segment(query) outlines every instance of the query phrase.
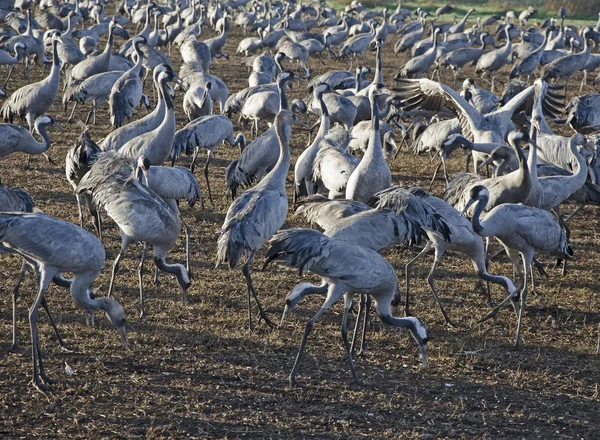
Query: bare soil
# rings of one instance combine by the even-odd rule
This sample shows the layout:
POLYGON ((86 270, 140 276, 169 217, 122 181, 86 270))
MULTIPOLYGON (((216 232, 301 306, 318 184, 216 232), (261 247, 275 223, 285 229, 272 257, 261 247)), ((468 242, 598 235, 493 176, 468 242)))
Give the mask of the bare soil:
MULTIPOLYGON (((18 329, 22 353, 9 353, 11 329, 11 293, 21 262, 14 255, 0 258, 0 438, 197 438, 420 438, 504 439, 509 438, 600 438, 598 385, 600 360, 594 353, 599 319, 600 299, 597 283, 600 239, 596 207, 588 207, 572 221, 572 245, 576 256, 564 278, 549 259, 541 259, 548 267, 549 279, 538 278, 538 290, 528 297, 521 348, 512 348, 517 323, 513 312, 507 308, 492 322, 476 323, 489 310, 469 260, 449 252, 436 271, 436 286, 457 328, 446 327, 425 281, 433 256, 416 263, 412 285, 412 312, 426 323, 431 333, 428 368, 421 369, 416 345, 408 334, 383 326, 374 318, 366 353, 355 362, 362 386, 352 386, 340 334, 341 304, 334 306, 315 326, 298 376, 299 388, 290 389, 287 379, 307 320, 319 309, 322 298, 306 298, 283 329, 271 329, 262 322, 254 332, 247 329, 246 285, 240 269, 215 268, 216 238, 230 201, 225 198, 224 175, 226 165, 240 153, 234 148, 220 145, 209 170, 215 204, 190 209, 182 203, 182 213, 192 227, 193 275, 189 306, 181 306, 176 281, 163 275, 160 287, 152 284, 153 265, 147 262, 145 276, 147 317, 140 321, 136 270, 142 246, 131 246, 117 275, 115 295, 128 312, 129 351, 123 349, 109 321, 99 314, 95 327, 86 326, 85 318, 65 290, 51 285, 47 298, 62 334, 74 352, 61 351, 45 314, 39 316, 46 369, 56 381, 45 396, 30 387, 31 361, 27 311, 37 286, 30 273, 19 300, 18 329), (65 374, 65 362, 75 371, 72 376, 65 374)), ((78 223, 75 196, 63 173, 66 150, 75 144, 80 132, 57 103, 50 114, 67 128, 53 131, 50 154, 60 165, 49 164, 40 156, 32 159, 32 170, 24 171, 25 155, 16 154, 0 160, 2 184, 26 189, 45 213, 78 223)), ((254 283, 264 306, 276 322, 283 309, 285 296, 300 280, 296 271, 272 265, 262 274, 263 252, 255 258, 254 283)), ((427 187, 435 165, 428 156, 415 157, 404 150, 390 163, 394 183, 427 187)), ((232 60, 216 59, 211 70, 228 84, 231 94, 247 86, 247 71, 234 51, 243 35, 233 27, 226 46, 232 60)), ((109 218, 105 223, 106 267, 94 286, 96 295, 106 295, 112 263, 121 245, 117 228, 109 218)), ((419 249, 399 246, 386 253, 404 285, 404 265, 419 249)), ((393 56, 393 35, 383 50, 385 82, 391 87, 393 75, 406 59, 393 56)), ((313 76, 330 69, 347 68, 349 62, 325 58, 311 60, 313 76)), ((90 132, 97 142, 111 130, 106 104, 90 132)), ((291 154, 296 159, 308 142, 307 133, 294 129, 291 154)), ((509 275, 513 273, 505 257, 491 264, 491 272, 509 275)), ((168 261, 185 262, 185 247, 182 239, 168 256, 168 261)), ((9 94, 24 84, 21 65, 7 90, 9 94)), ((181 90, 176 97, 178 126, 185 126, 181 90)), ((464 169, 462 154, 450 159, 451 173, 464 169)), ((291 210, 285 227, 306 226, 291 210)), ((443 179, 435 181, 432 192, 438 196, 444 189, 443 179)), ((294 86, 293 97, 304 97, 304 83, 294 86)), ((493 286, 494 301, 502 299, 505 292, 493 286)), ((197 176, 203 192, 207 193, 200 166, 197 176)), ((173 64, 178 69, 180 54, 172 50, 173 64)), ((249 134, 249 127, 240 127, 235 118, 235 130, 249 134)), ((33 68, 32 78, 42 78, 41 68, 33 68)), ((374 66, 374 53, 367 53, 367 65, 374 66)), ((452 85, 452 74, 443 72, 443 80, 452 85)), ((507 81, 506 67, 498 78, 507 81)), ((179 162, 189 166, 190 157, 179 162)))

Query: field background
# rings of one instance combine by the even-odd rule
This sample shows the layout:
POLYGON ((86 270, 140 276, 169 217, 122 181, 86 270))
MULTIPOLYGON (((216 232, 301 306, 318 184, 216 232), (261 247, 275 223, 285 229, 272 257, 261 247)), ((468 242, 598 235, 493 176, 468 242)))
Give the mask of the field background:
MULTIPOLYGON (((421 370, 416 345, 406 333, 382 326, 375 317, 365 356, 358 359, 355 366, 363 386, 352 386, 340 334, 342 303, 333 307, 314 327, 298 378, 300 388, 290 389, 287 381, 306 321, 319 309, 322 298, 308 298, 300 304, 284 329, 271 330, 262 324, 253 332, 247 331, 246 286, 240 270, 214 269, 217 233, 230 202, 224 197, 224 169, 238 154, 237 149, 219 146, 209 172, 216 204, 207 203, 205 212, 182 205, 182 213, 192 227, 193 280, 188 307, 181 307, 176 281, 163 275, 160 287, 151 285, 152 264, 146 263, 147 318, 138 319, 137 267, 141 246, 131 246, 122 263, 114 294, 127 310, 130 351, 122 349, 116 331, 104 316, 98 314, 95 328, 85 326, 84 316, 64 289, 50 286, 48 301, 66 341, 77 350, 70 354, 59 349, 46 316, 40 313, 40 332, 47 371, 57 381, 44 396, 29 386, 31 363, 27 312, 36 287, 30 274, 19 300, 19 341, 23 350, 20 354, 9 353, 11 328, 11 292, 21 263, 15 256, 0 256, 0 438, 287 438, 467 439, 546 438, 597 438, 600 431, 598 384, 600 373, 600 358, 594 354, 599 320, 600 232, 596 208, 586 208, 572 223, 572 246, 576 254, 564 279, 549 258, 541 260, 548 266, 549 280, 538 278, 538 292, 529 295, 520 350, 512 347, 516 324, 514 314, 506 308, 497 319, 481 325, 476 322, 489 311, 469 260, 449 252, 436 271, 436 286, 458 328, 446 327, 425 281, 433 256, 416 263, 412 285, 412 312, 427 324, 431 332, 428 369, 421 370), (65 361, 75 370, 71 377, 64 373, 65 361)), ((25 156, 18 154, 0 160, 2 184, 25 188, 44 212, 77 223, 77 208, 72 190, 64 177, 64 156, 80 135, 76 125, 69 125, 59 104, 49 112, 68 128, 64 131, 53 130, 50 154, 61 166, 50 165, 39 157, 33 159, 31 171, 23 171, 25 156)), ((254 283, 261 299, 274 321, 282 314, 285 296, 300 280, 296 271, 272 265, 263 274, 258 271, 265 257, 262 251, 255 260, 254 283)), ((428 186, 435 165, 427 156, 415 157, 403 150, 391 164, 394 184, 428 186)), ((226 82, 232 94, 246 86, 247 72, 234 52, 242 35, 233 26, 225 49, 232 60, 216 60, 210 70, 226 82)), ((112 263, 121 243, 113 221, 105 220, 106 266, 94 286, 97 295, 106 295, 112 263)), ((385 254, 396 268, 403 287, 404 264, 419 251, 399 245, 385 254)), ((392 87, 392 77, 407 58, 384 51, 385 84, 392 87)), ((104 105, 90 134, 98 141, 110 130, 107 109, 104 105)), ((347 61, 325 59, 326 65, 312 59, 313 76, 331 69, 347 68, 347 61)), ((307 145, 306 132, 294 130, 292 145, 293 162, 307 145)), ((181 239, 168 257, 169 262, 184 262, 184 243, 181 239)), ((491 272, 510 275, 511 267, 502 259, 491 264, 491 272)), ((450 172, 463 170, 465 160, 458 154, 450 160, 450 172)), ((181 91, 175 96, 179 128, 184 126, 181 91)), ((284 227, 305 226, 291 211, 284 227)), ((8 92, 24 84, 21 67, 8 92)), ((304 84, 294 85, 293 98, 305 96, 304 84)), ((443 180, 437 180, 431 192, 438 195, 444 190, 443 180)), ((498 302, 505 293, 493 286, 493 298, 498 302)), ((199 166, 198 179, 203 193, 207 189, 199 166)), ((172 51, 174 68, 180 67, 179 53, 172 51)), ((452 84, 452 74, 443 71, 443 81, 452 84)), ((43 74, 35 67, 31 75, 36 81, 43 74)), ((385 45, 390 49, 398 38, 392 35, 385 45)), ((367 62, 374 67, 374 53, 367 53, 367 62)), ((508 80, 507 66, 498 80, 508 80)), ((249 131, 235 120, 235 130, 249 131)), ((287 191, 291 201, 291 172, 287 191)), ((179 162, 189 167, 190 157, 179 162)))

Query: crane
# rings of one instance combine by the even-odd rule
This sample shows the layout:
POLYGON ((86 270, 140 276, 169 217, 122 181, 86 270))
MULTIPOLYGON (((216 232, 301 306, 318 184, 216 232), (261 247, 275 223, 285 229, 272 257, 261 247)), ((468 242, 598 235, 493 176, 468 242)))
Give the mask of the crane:
POLYGON ((73 273, 73 279, 69 282, 71 295, 78 306, 87 310, 102 310, 106 312, 110 320, 120 333, 123 346, 128 347, 125 328, 126 320, 125 312, 119 303, 112 298, 92 298, 89 288, 100 272, 105 260, 105 252, 103 246, 95 236, 75 225, 40 213, 16 213, 0 213, 0 251, 17 254, 31 262, 37 267, 39 277, 38 292, 29 314, 31 331, 33 362, 32 383, 37 390, 44 391, 42 383, 50 381, 43 367, 37 322, 38 318, 38 310, 49 284, 55 276, 65 272, 73 273))
POLYGON ((250 271, 250 266, 256 253, 262 246, 284 223, 287 215, 288 201, 285 189, 286 177, 290 165, 289 134, 288 127, 299 122, 295 114, 288 110, 281 110, 275 119, 274 124, 279 144, 280 156, 274 168, 254 187, 249 189, 233 201, 228 210, 217 244, 217 266, 222 263, 227 263, 230 269, 235 268, 244 253, 247 257, 246 264, 242 267, 242 272, 246 280, 248 289, 248 315, 250 330, 252 327, 251 295, 255 298, 261 317, 269 326, 273 325, 264 312, 253 286, 250 271))
POLYGON ((341 332, 354 382, 358 384, 350 345, 347 336, 347 320, 354 293, 369 294, 375 299, 377 314, 384 323, 409 330, 421 350, 422 364, 426 367, 426 346, 429 337, 428 330, 420 320, 414 317, 396 318, 391 315, 391 303, 398 290, 397 278, 393 266, 376 252, 351 242, 329 238, 318 231, 307 229, 289 229, 276 233, 270 241, 265 267, 270 261, 279 261, 287 266, 299 269, 301 274, 305 271, 310 271, 321 277, 323 281, 322 286, 314 286, 308 283, 302 283, 296 286, 292 292, 286 296, 286 309, 293 309, 299 299, 308 292, 323 291, 323 285, 327 285, 327 298, 317 313, 307 322, 299 351, 289 378, 290 386, 295 386, 301 359, 310 333, 315 322, 340 298, 344 297, 344 310, 341 328, 341 332))

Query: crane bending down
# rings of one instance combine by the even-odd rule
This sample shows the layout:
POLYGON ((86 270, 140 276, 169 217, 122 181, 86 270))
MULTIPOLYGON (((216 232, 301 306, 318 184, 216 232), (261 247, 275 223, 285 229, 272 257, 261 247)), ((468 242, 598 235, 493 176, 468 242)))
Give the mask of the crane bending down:
POLYGON ((429 240, 423 250, 406 265, 406 294, 405 313, 409 316, 409 282, 410 270, 415 261, 433 249, 435 250, 435 257, 427 279, 429 285, 436 299, 447 324, 453 325, 446 313, 435 290, 433 276, 436 266, 447 250, 457 251, 469 257, 478 276, 486 281, 501 285, 508 295, 514 295, 518 293, 518 289, 514 281, 507 277, 491 275, 487 270, 485 259, 484 245, 480 236, 474 232, 471 223, 447 202, 430 194, 418 187, 408 188, 392 187, 379 193, 375 197, 377 201, 377 206, 381 208, 385 207, 396 209, 398 205, 402 206, 405 199, 404 193, 408 192, 426 202, 438 212, 443 218, 445 223, 449 229, 450 240, 440 231, 433 230, 424 222, 422 226, 429 240))
MULTIPOLYGON (((483 222, 480 222, 480 216, 489 201, 489 192, 484 186, 478 185, 471 189, 469 202, 462 212, 465 213, 472 203, 477 203, 472 220, 473 230, 482 237, 496 237, 505 248, 508 255, 514 265, 518 265, 519 254, 524 267, 523 282, 515 346, 519 345, 520 335, 523 315, 527 294, 527 277, 531 270, 531 262, 537 253, 548 254, 562 258, 571 258, 573 254, 571 249, 568 245, 567 237, 554 216, 547 211, 518 204, 507 203, 497 206, 488 213, 483 222)), ((515 301, 517 295, 511 294, 481 321, 484 321, 496 315, 500 309, 510 300, 515 301)))
POLYGON ((55 276, 65 272, 73 272, 73 278, 70 282, 70 292, 77 305, 87 310, 104 310, 113 324, 120 332, 123 345, 127 347, 125 324, 126 320, 125 311, 118 302, 111 298, 102 298, 92 299, 89 287, 100 272, 105 260, 105 251, 100 241, 90 233, 73 224, 39 213, 0 213, 0 251, 18 254, 37 268, 39 278, 38 293, 29 313, 31 331, 33 364, 32 385, 43 392, 42 382, 50 382, 43 366, 37 324, 38 310, 50 282, 55 276))
POLYGON ((145 315, 144 304, 144 293, 142 279, 144 263, 148 246, 152 244, 154 251, 154 264, 162 271, 172 274, 176 277, 181 290, 182 302, 187 304, 187 294, 191 281, 188 270, 181 264, 167 264, 165 260, 167 254, 178 238, 181 226, 178 217, 158 195, 134 179, 135 163, 116 152, 106 152, 100 157, 80 182, 76 193, 90 192, 95 206, 102 206, 119 227, 122 241, 120 251, 113 265, 109 293, 111 294, 120 261, 129 245, 139 241, 144 242, 144 248, 138 269, 141 309, 141 316, 145 315))
POLYGON ((284 224, 287 214, 288 200, 285 188, 286 178, 290 164, 290 153, 289 144, 290 132, 288 127, 299 122, 294 113, 287 110, 280 110, 274 121, 276 133, 279 143, 280 154, 276 165, 256 186, 246 191, 231 203, 221 230, 217 245, 217 266, 222 263, 227 263, 232 270, 237 264, 244 253, 248 257, 242 271, 247 283, 248 293, 248 314, 250 330, 252 327, 251 295, 257 303, 261 318, 270 326, 274 326, 264 312, 253 286, 250 273, 250 266, 256 253, 263 245, 284 224))
MULTIPOLYGON (((393 266, 376 252, 353 243, 342 240, 332 239, 317 231, 309 229, 291 229, 278 232, 270 242, 265 266, 271 261, 281 261, 287 266, 299 269, 301 274, 305 271, 310 271, 320 276, 323 280, 323 285, 327 284, 327 297, 320 309, 307 323, 298 354, 289 378, 291 387, 295 385, 301 358, 313 325, 322 314, 343 296, 344 300, 344 311, 342 320, 341 331, 354 381, 358 383, 351 352, 351 348, 347 338, 347 320, 354 293, 365 293, 374 297, 376 304, 376 311, 382 321, 393 326, 408 329, 418 344, 422 354, 423 367, 426 367, 426 346, 428 339, 428 331, 421 321, 414 317, 396 318, 391 315, 391 303, 398 290, 397 278, 393 266)), ((294 308, 303 290, 318 290, 319 286, 314 286, 307 283, 300 283, 286 298, 286 308, 294 308)))

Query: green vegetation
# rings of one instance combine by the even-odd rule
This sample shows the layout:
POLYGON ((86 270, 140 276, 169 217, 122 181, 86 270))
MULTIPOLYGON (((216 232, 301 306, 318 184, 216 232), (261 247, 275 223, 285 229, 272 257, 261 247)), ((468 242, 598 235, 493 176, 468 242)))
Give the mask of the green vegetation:
MULTIPOLYGON (((560 0, 535 0, 531 1, 497 0, 466 0, 459 3, 455 1, 448 1, 455 8, 454 12, 443 16, 442 20, 450 20, 455 13, 459 17, 471 8, 477 9, 472 17, 495 15, 502 15, 509 10, 513 10, 518 14, 529 6, 533 6, 537 11, 530 21, 541 20, 551 17, 558 17, 558 10, 563 6, 568 10, 567 23, 580 25, 589 24, 598 20, 597 12, 600 12, 600 0, 571 0, 567 3, 560 0)), ((402 3, 403 8, 415 9, 419 6, 430 13, 434 13, 437 8, 444 5, 443 1, 424 0, 419 2, 411 1, 402 3)), ((393 0, 363 0, 362 2, 366 7, 380 9, 386 7, 391 10, 396 8, 397 2, 393 0)), ((337 9, 342 9, 353 0, 328 0, 328 4, 337 9)))

